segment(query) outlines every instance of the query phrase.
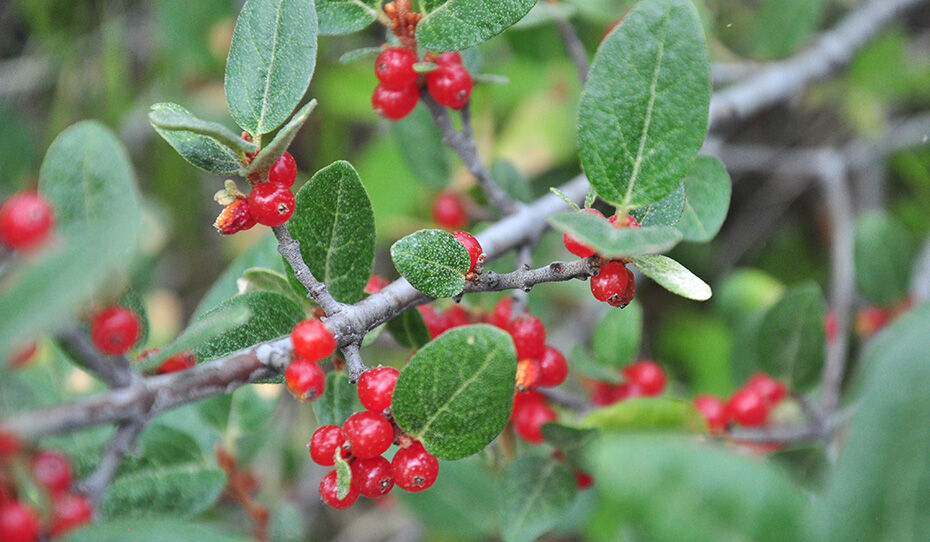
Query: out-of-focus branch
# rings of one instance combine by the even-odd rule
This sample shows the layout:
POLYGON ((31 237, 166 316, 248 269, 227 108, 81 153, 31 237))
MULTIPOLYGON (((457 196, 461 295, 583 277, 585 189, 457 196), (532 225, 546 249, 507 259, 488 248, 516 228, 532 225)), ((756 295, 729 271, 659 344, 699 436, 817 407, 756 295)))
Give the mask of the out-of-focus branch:
POLYGON ((79 482, 78 489, 84 494, 96 505, 113 479, 124 457, 131 452, 138 437, 144 428, 146 421, 142 418, 119 422, 116 431, 104 451, 95 471, 79 482))
POLYGON ((107 356, 101 353, 92 343, 87 335, 80 329, 73 327, 56 335, 57 340, 65 346, 69 353, 77 357, 77 361, 91 373, 99 378, 110 387, 124 387, 129 385, 138 375, 131 369, 129 360, 124 356, 107 356))
POLYGON ((563 19, 558 19, 556 24, 567 52, 575 65, 578 72, 579 79, 583 84, 586 80, 589 69, 589 59, 583 43, 579 37, 574 26, 570 21, 563 19))

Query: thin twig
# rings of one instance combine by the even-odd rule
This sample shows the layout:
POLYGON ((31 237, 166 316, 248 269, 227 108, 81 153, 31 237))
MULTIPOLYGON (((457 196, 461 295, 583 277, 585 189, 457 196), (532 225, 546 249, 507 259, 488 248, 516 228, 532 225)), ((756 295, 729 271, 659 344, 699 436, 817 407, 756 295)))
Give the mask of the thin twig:
POLYGON ((56 335, 57 340, 64 345, 68 352, 75 357, 77 362, 109 386, 118 388, 128 386, 137 375, 131 368, 129 360, 124 356, 107 356, 101 353, 91 342, 88 336, 80 329, 73 327, 56 335))
POLYGON ((307 289, 309 298, 322 307, 329 317, 340 311, 345 306, 332 297, 325 284, 315 278, 301 255, 299 242, 291 236, 286 224, 272 229, 279 243, 278 250, 290 266, 299 282, 307 289))
MULTIPOLYGON (((513 301, 512 310, 512 314, 517 315, 523 314, 527 308, 528 300, 529 286, 525 285, 522 287, 516 287, 512 294, 513 301)), ((531 269, 533 244, 527 243, 517 248, 517 260, 516 271, 525 271, 531 269)))
POLYGON ((561 388, 539 388, 537 391, 543 395, 551 402, 565 409, 578 413, 582 413, 587 412, 593 409, 592 404, 584 398, 571 393, 561 388))
POLYGON ((347 345, 343 346, 341 350, 344 355, 346 363, 347 376, 350 383, 355 383, 364 371, 368 368, 361 357, 360 350, 360 346, 358 342, 354 342, 347 345))
POLYGON ((116 431, 104 451, 95 471, 79 482, 78 489, 91 500, 95 507, 112 481, 124 457, 131 452, 139 435, 145 426, 144 417, 120 422, 116 427, 116 431))
POLYGON ((583 43, 580 39, 574 26, 569 20, 562 19, 558 19, 556 24, 567 52, 575 65, 578 72, 579 79, 583 84, 586 80, 589 69, 589 63, 588 56, 583 43))
POLYGON ((428 93, 424 93, 421 99, 430 111, 437 126, 443 135, 443 142, 457 153, 471 173, 479 183, 492 205, 506 215, 515 212, 520 206, 505 192, 497 185, 480 159, 472 134, 470 106, 466 104, 461 110, 462 128, 461 132, 455 129, 449 115, 449 110, 436 102, 428 93))

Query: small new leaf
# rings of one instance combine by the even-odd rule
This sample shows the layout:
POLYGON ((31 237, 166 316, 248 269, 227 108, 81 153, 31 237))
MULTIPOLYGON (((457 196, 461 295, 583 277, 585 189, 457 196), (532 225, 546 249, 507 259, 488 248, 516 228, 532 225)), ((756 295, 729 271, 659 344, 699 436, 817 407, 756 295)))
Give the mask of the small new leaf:
POLYGON ((391 246, 391 255, 395 266, 402 276, 408 280, 413 287, 432 297, 438 298, 455 296, 464 290, 466 275, 470 266, 470 260, 465 246, 446 231, 431 229, 418 231, 399 240, 391 246))
POLYGON ((686 298, 699 301, 705 301, 712 296, 712 289, 702 280, 675 260, 661 255, 645 255, 633 258, 633 262, 640 271, 661 286, 671 292, 686 298))
POLYGON ((265 180, 269 171, 273 165, 289 147, 299 131, 317 105, 317 100, 313 99, 300 109, 283 128, 279 130, 271 142, 262 149, 245 170, 245 176, 265 180))
POLYGON ((335 469, 337 474, 337 499, 344 499, 348 494, 351 488, 352 480, 352 474, 350 465, 342 456, 341 449, 337 448, 334 452, 335 469))
POLYGON ((258 147, 252 142, 243 139, 221 124, 215 122, 199 119, 181 106, 173 103, 159 103, 151 106, 149 117, 150 122, 154 127, 169 131, 186 131, 212 138, 235 151, 250 152, 258 151, 258 147))
POLYGON ((437 52, 458 51, 474 46, 498 34, 524 17, 535 4, 537 0, 424 0, 420 3, 424 17, 417 25, 416 36, 420 47, 437 52))

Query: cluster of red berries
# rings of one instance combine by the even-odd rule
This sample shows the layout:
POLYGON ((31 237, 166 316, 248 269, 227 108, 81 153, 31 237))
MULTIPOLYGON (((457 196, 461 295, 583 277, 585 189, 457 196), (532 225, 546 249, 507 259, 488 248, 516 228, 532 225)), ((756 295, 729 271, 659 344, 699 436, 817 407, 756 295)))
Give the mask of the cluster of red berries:
POLYGON ((311 459, 321 466, 334 466, 338 457, 350 464, 351 480, 348 492, 340 499, 338 495, 338 475, 335 469, 324 476, 319 487, 321 499, 333 508, 342 509, 352 506, 360 495, 374 499, 387 495, 395 485, 412 492, 422 491, 432 486, 438 476, 439 468, 438 460, 426 450, 419 441, 414 441, 396 426, 390 412, 393 394, 399 372, 392 367, 377 367, 365 371, 359 378, 357 389, 360 401, 366 410, 351 415, 342 426, 323 425, 314 432, 309 447, 311 459), (390 462, 383 456, 394 443, 401 447, 390 462))
POLYGON ((466 207, 460 196, 456 192, 450 191, 443 191, 434 200, 431 212, 434 221, 445 228, 455 230, 463 227, 467 224, 468 218, 466 207))
POLYGON ((782 382, 764 373, 757 373, 748 380, 745 385, 733 393, 727 401, 713 395, 707 394, 697 396, 694 400, 694 405, 706 420, 709 428, 713 432, 722 432, 732 423, 747 427, 758 427, 765 424, 772 409, 788 396, 788 387, 782 382))
POLYGON ((224 203, 224 209, 217 218, 214 225, 221 233, 228 235, 252 228, 256 223, 272 227, 279 226, 288 221, 293 214, 296 204, 295 197, 291 189, 296 180, 297 168, 295 160, 288 152, 284 152, 272 166, 269 172, 268 180, 256 184, 247 197, 241 193, 227 196, 233 199, 224 203))
POLYGON ((19 499, 13 471, 13 463, 26 454, 21 443, 15 435, 0 431, 0 539, 4 542, 36 542, 45 536, 58 537, 90 521, 94 513, 90 501, 85 497, 72 491, 73 474, 68 459, 59 454, 46 451, 39 451, 26 458, 30 467, 28 471, 31 480, 44 495, 46 502, 50 503, 50 509, 47 514, 41 514, 32 506, 19 499), (50 519, 43 527, 42 520, 43 515, 50 519))
POLYGON ((663 368, 655 362, 648 360, 640 360, 624 367, 621 371, 625 381, 617 384, 601 381, 594 381, 590 387, 590 399, 593 405, 604 406, 638 397, 660 396, 665 390, 667 378, 663 368))
POLYGON ((292 329, 291 336, 295 355, 295 359, 289 364, 285 371, 285 382, 290 392, 301 401, 313 401, 319 398, 325 391, 325 373, 318 363, 328 357, 335 351, 337 344, 335 337, 325 326, 322 321, 315 319, 309 319, 299 323, 292 329))
POLYGON ((38 192, 29 190, 17 193, 5 201, 0 207, 0 243, 8 248, 13 250, 26 251, 37 248, 47 240, 54 224, 54 212, 50 205, 38 192))
MULTIPOLYGON (((591 278, 590 283, 591 292, 596 299, 609 304, 614 307, 623 308, 633 300, 635 293, 635 280, 632 271, 626 268, 626 260, 613 260, 602 265, 597 275, 591 278)), ((568 251, 581 258, 585 258, 595 255, 596 251, 580 242, 566 232, 563 236, 563 243, 568 251)), ((629 215, 624 216, 612 215, 608 222, 616 228, 640 228, 639 224, 635 218, 629 215)), ((593 208, 587 208, 582 211, 604 218, 601 212, 593 208)))
POLYGON ((104 309, 94 315, 91 321, 90 330, 91 339, 95 345, 102 353, 113 356, 123 355, 133 347, 140 337, 141 326, 137 315, 128 308, 120 306, 112 306, 104 309))
MULTIPOLYGON (((415 107, 419 99, 424 80, 415 69, 418 59, 417 54, 408 48, 392 47, 384 49, 375 61, 375 74, 379 81, 372 95, 372 104, 376 112, 390 120, 398 120, 407 116, 415 107)), ((460 109, 468 103, 474 85, 471 75, 462 64, 461 54, 455 52, 448 52, 437 55, 429 54, 423 60, 434 63, 436 67, 425 76, 426 89, 436 102, 449 108, 460 109)))

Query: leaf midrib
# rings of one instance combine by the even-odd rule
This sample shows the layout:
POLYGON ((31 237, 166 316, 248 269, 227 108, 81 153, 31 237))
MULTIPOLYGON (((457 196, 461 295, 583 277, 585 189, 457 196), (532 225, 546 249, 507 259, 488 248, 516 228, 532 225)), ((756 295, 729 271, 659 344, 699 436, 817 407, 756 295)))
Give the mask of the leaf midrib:
POLYGON ((280 25, 281 15, 284 9, 284 3, 288 0, 282 0, 279 4, 275 19, 275 29, 272 42, 272 54, 268 65, 269 69, 266 75, 265 88, 262 97, 262 106, 258 120, 257 129, 259 136, 264 133, 264 121, 269 101, 269 96, 272 76, 272 72, 274 68, 276 55, 278 51, 278 39, 280 31, 280 25))
POLYGON ((520 511, 513 525, 520 527, 524 522, 531 507, 538 499, 541 494, 543 489, 555 470, 556 464, 554 461, 549 461, 546 466, 543 472, 538 479, 539 483, 535 487, 532 494, 529 497, 520 511))

